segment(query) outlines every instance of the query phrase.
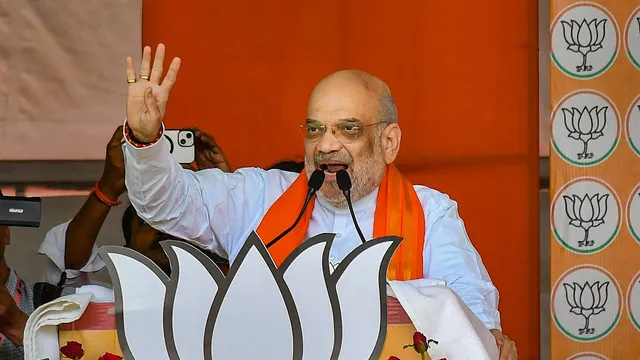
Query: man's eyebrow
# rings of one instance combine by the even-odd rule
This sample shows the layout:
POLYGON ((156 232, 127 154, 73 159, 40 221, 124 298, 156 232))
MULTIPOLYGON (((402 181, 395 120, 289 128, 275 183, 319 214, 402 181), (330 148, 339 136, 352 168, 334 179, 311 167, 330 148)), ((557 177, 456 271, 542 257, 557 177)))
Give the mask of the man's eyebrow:
MULTIPOLYGON (((338 119, 339 122, 348 123, 358 123, 361 121, 357 118, 353 117, 348 117, 350 118, 342 118, 338 119)), ((306 120, 306 124, 315 123, 322 123, 319 121, 314 119, 308 118, 306 120)))
POLYGON ((341 122, 356 123, 360 122, 359 118, 351 117, 349 118, 343 118, 337 119, 341 122))

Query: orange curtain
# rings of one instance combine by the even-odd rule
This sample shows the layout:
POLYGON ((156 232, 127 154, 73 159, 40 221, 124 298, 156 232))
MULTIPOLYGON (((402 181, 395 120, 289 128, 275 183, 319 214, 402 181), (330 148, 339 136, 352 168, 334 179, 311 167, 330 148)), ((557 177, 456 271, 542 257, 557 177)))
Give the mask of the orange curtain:
POLYGON ((253 165, 265 166, 282 159, 301 158, 303 144, 296 125, 305 119, 308 96, 316 82, 333 71, 343 68, 359 68, 379 76, 389 84, 398 104, 401 125, 404 132, 399 168, 415 183, 426 184, 449 194, 458 201, 470 235, 501 294, 500 308, 505 332, 517 342, 521 359, 539 359, 539 313, 538 134, 537 2, 495 0, 468 2, 414 0, 395 3, 379 0, 269 1, 225 1, 197 0, 186 2, 156 0, 143 3, 143 39, 145 44, 166 43, 169 55, 183 57, 183 67, 168 109, 168 125, 172 127, 195 125, 215 135, 234 167, 253 165))

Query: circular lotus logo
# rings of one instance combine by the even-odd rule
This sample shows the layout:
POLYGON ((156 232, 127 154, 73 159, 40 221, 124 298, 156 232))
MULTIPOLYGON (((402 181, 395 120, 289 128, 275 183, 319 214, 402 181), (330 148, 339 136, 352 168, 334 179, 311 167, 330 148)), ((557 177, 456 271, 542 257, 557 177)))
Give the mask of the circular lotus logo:
POLYGON ((613 276, 606 270, 594 265, 580 265, 569 270, 560 277, 554 286, 551 296, 551 307, 553 320, 559 330, 572 339, 583 342, 590 342, 598 340, 608 335, 615 327, 619 321, 622 308, 622 300, 620 287, 613 276))
POLYGON ((611 155, 617 145, 620 134, 619 113, 612 101, 603 94, 593 90, 581 90, 571 93, 562 99, 551 114, 551 140, 554 150, 566 161, 573 165, 580 166, 592 166, 602 162, 611 155))
POLYGON ((638 156, 640 156, 640 95, 636 97, 627 111, 626 118, 626 133, 627 139, 631 147, 638 156))
POLYGON ((605 72, 615 60, 619 49, 619 27, 611 13, 599 4, 586 2, 580 2, 564 9, 553 22, 551 28, 551 57, 556 66, 566 74, 574 78, 587 79, 595 77, 605 72))
POLYGON ((630 232, 633 237, 640 243, 640 184, 638 184, 632 192, 629 197, 627 204, 627 224, 630 232))
POLYGON ((588 254, 600 251, 607 247, 615 238, 619 231, 621 224, 621 207, 619 199, 612 187, 600 179, 592 178, 578 178, 565 185, 557 194, 552 203, 551 210, 552 231, 559 243, 566 248, 578 254, 588 254))
POLYGON ((627 21, 625 28, 625 34, 624 38, 625 42, 625 49, 628 56, 632 63, 640 70, 640 6, 634 10, 632 14, 627 21))
POLYGON ((627 307, 629 315, 634 326, 640 331, 640 272, 638 272, 633 278, 629 286, 627 297, 627 307))
POLYGON ((591 352, 585 352, 577 354, 576 354, 566 359, 567 360, 609 360, 608 358, 603 355, 591 352))

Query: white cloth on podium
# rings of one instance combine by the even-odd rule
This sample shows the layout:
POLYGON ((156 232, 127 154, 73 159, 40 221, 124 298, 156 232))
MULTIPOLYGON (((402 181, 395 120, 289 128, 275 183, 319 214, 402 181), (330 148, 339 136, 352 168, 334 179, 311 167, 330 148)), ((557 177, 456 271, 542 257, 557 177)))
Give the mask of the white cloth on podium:
POLYGON ((30 360, 37 360, 47 358, 51 360, 60 360, 58 330, 57 325, 72 322, 80 318, 93 297, 93 293, 77 293, 61 297, 46 304, 41 305, 29 318, 25 327, 25 331, 23 340, 25 359, 30 360))
POLYGON ((453 291, 447 287, 444 281, 433 279, 420 279, 408 281, 388 281, 393 293, 389 295, 396 297, 408 315, 417 330, 422 333, 429 339, 434 339, 440 343, 437 345, 432 345, 429 354, 434 359, 444 358, 459 360, 498 360, 499 352, 495 338, 489 330, 453 291))
POLYGON ((76 294, 89 293, 93 295, 92 303, 110 303, 115 302, 115 295, 113 289, 106 287, 98 285, 85 285, 80 287, 76 290, 76 294))

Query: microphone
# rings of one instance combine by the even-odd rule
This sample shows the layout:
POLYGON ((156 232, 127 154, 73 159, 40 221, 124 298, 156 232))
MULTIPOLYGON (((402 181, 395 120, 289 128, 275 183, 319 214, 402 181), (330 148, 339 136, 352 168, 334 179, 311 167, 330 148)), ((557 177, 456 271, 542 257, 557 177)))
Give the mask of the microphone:
POLYGON ((339 188, 343 193, 347 201, 351 216, 358 234, 362 242, 365 243, 366 241, 357 222, 357 220, 353 208, 350 194, 350 190, 352 185, 350 177, 347 171, 343 169, 344 170, 339 170, 336 174, 336 178, 337 184, 339 188))
POLYGON ((294 229, 301 219, 310 201, 315 194, 321 187, 324 181, 325 175, 323 171, 316 169, 312 174, 309 179, 308 184, 308 190, 306 198, 303 206, 298 216, 295 221, 291 226, 278 236, 267 244, 266 249, 273 245, 282 238, 294 229))

